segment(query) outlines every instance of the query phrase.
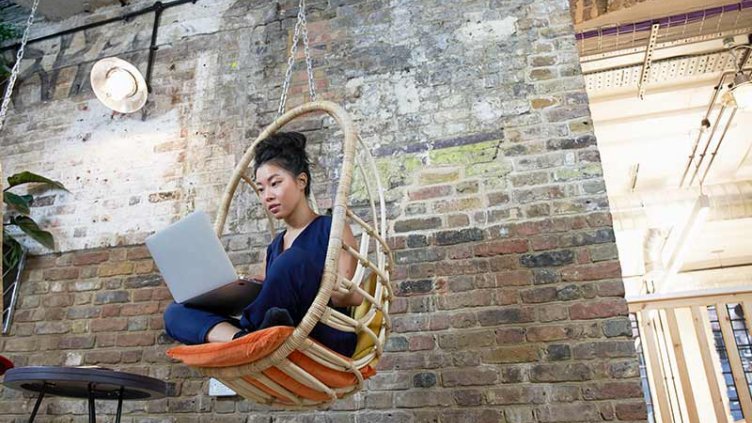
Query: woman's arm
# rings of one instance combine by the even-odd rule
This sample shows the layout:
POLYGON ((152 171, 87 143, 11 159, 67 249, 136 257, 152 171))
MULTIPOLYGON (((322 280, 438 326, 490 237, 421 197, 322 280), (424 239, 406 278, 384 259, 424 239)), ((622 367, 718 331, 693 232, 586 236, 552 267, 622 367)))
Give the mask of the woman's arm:
MULTIPOLYGON (((337 307, 357 306, 361 304, 363 300, 363 296, 355 290, 346 294, 333 291, 331 297, 332 303, 337 307)), ((354 256, 343 250, 340 253, 338 270, 338 274, 352 281, 356 269, 357 261, 354 256)), ((348 245, 357 250, 357 243, 349 225, 345 223, 343 233, 343 243, 348 245)))

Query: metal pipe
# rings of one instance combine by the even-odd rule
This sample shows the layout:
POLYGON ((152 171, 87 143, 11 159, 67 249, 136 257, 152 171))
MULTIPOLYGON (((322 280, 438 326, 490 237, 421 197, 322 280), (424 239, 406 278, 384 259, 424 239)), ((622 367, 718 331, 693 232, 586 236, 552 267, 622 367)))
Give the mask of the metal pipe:
POLYGON ((722 74, 718 84, 714 87, 714 91, 707 110, 703 119, 702 119, 701 129, 697 136, 684 171, 680 182, 679 187, 683 187, 685 180, 696 154, 697 148, 701 139, 704 130, 702 128, 706 128, 710 126, 709 118, 716 100, 723 85, 725 79, 728 75, 732 75, 736 73, 735 71, 727 71, 722 74))
POLYGON ((29 421, 29 423, 33 423, 34 420, 38 412, 41 403, 44 397, 46 392, 47 385, 48 384, 44 383, 43 384, 36 402, 31 414, 29 421))
POLYGON ((89 419, 89 423, 96 423, 95 400, 94 392, 93 383, 89 383, 88 388, 88 399, 89 419))
POLYGON ((120 423, 121 419, 124 390, 124 386, 121 386, 118 392, 118 400, 115 423, 120 423))
POLYGON ((156 43, 157 39, 158 29, 162 13, 165 8, 163 2, 158 1, 152 6, 156 8, 154 11, 155 12, 152 31, 148 62, 146 76, 145 80, 148 92, 152 93, 151 80, 154 58, 157 48, 156 43))
MULTIPOLYGON (((681 189, 684 185, 685 179, 694 160, 698 146, 705 129, 710 126, 709 118, 721 89, 727 76, 737 74, 738 72, 742 72, 752 70, 752 68, 741 68, 737 70, 724 72, 721 76, 718 84, 714 87, 714 91, 701 125, 701 129, 696 138, 682 176, 679 186, 681 189)), ((721 115, 720 112, 718 118, 713 126, 713 132, 714 132, 717 124, 720 119, 721 115)), ((712 133, 704 150, 707 151, 708 146, 712 138, 712 133)), ((696 168, 695 175, 702 161, 702 159, 696 168)), ((692 181, 688 183, 691 185, 692 181)), ((694 181, 694 175, 692 179, 694 181)))
MULTIPOLYGON (((78 32, 120 21, 127 21, 133 18, 144 14, 158 11, 161 13, 162 10, 187 3, 195 3, 199 0, 174 0, 170 2, 164 3, 158 1, 154 4, 143 9, 128 13, 121 16, 91 23, 61 31, 56 33, 28 40, 27 45, 53 38, 78 32)), ((0 51, 20 48, 20 43, 16 43, 8 46, 0 47, 0 51)))
POLYGON ((707 141, 699 157, 699 161, 696 163, 694 171, 689 181, 688 185, 691 186, 697 175, 706 155, 710 145, 716 132, 718 128, 723 115, 727 108, 725 105, 722 105, 717 117, 713 123, 712 129, 707 141))
MULTIPOLYGON (((12 321, 14 311, 17 300, 22 270, 24 269, 27 254, 28 253, 24 252, 17 266, 17 271, 16 275, 14 279, 10 302, 7 309, 8 310, 8 314, 3 324, 2 334, 6 335, 9 331, 10 325, 12 321)), ((3 298, 5 293, 3 292, 3 298)))
POLYGON ((703 175, 698 185, 702 186, 707 176, 715 158, 718 151, 724 139, 738 109, 735 108, 732 112, 731 115, 727 121, 724 129, 719 140, 717 145, 714 150, 711 154, 711 157, 703 175))

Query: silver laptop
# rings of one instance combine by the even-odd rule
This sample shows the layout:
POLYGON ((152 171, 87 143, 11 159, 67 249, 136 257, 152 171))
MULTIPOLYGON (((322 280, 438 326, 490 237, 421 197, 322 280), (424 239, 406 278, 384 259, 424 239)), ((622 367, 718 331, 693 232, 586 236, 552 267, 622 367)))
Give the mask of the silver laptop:
POLYGON ((176 302, 199 307, 229 315, 239 315, 244 307, 253 301, 261 289, 261 285, 258 281, 239 279, 233 265, 214 232, 208 215, 202 211, 196 211, 164 229, 148 237, 145 242, 171 294, 176 302))

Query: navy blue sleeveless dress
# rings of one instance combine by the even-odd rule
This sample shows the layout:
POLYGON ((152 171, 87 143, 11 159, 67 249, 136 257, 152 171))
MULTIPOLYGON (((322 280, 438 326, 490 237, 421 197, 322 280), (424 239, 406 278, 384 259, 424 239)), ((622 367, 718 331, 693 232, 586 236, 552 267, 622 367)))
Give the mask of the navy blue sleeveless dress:
MULTIPOLYGON (((266 276, 259 294, 244 310, 239 320, 229 316, 183 304, 171 303, 164 312, 165 329, 168 335, 184 344, 191 345, 204 343, 209 332, 214 326, 222 322, 227 322, 250 331, 256 330, 261 324, 267 310, 273 307, 284 308, 290 313, 295 325, 299 324, 317 295, 323 271, 332 220, 330 216, 318 216, 300 233, 289 249, 283 251, 283 240, 284 232, 278 235, 267 248, 266 276)), ((356 343, 356 337, 354 333, 340 331, 320 323, 311 330, 310 336, 329 348, 347 357, 352 356, 356 343)), ((335 308, 339 311, 347 314, 347 308, 335 308)))
MULTIPOLYGON (((300 323, 318 293, 323 272, 332 221, 331 216, 317 216, 298 236, 287 250, 283 250, 283 239, 285 232, 278 234, 267 248, 266 275, 260 295, 244 309, 240 323, 242 327, 252 330, 260 325, 267 310, 272 307, 287 308, 296 326, 300 323)), ((329 348, 349 358, 353 353, 356 343, 356 337, 354 333, 340 331, 320 323, 311 330, 310 336, 329 348)), ((347 314, 347 308, 334 308, 339 311, 347 314)))

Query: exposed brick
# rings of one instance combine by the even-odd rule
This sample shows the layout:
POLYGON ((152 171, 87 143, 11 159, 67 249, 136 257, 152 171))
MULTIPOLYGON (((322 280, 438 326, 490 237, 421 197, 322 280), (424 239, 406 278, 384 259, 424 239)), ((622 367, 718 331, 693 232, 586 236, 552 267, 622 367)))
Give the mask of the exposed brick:
POLYGON ((540 423, 569 422, 596 421, 600 421, 601 416, 599 410, 595 404, 580 402, 576 402, 568 404, 554 404, 538 407, 536 411, 540 423))
POLYGON ((444 231, 436 233, 435 238, 435 243, 438 245, 452 245, 456 244, 482 240, 483 238, 483 231, 477 228, 469 228, 456 231, 444 231))
POLYGON ((591 367, 584 363, 572 363, 570 364, 537 364, 532 366, 530 372, 530 380, 533 382, 554 382, 577 381, 591 380, 593 375, 591 367))
POLYGON ((437 186, 422 188, 415 190, 409 191, 408 194, 410 200, 415 201, 430 199, 434 198, 447 196, 452 193, 452 187, 448 185, 444 185, 440 186, 437 186))
POLYGON ((43 278, 48 281, 61 280, 73 280, 78 278, 80 270, 75 267, 68 267, 66 268, 56 268, 48 269, 43 272, 43 278))
POLYGON ((400 282, 397 286, 395 292, 402 296, 406 295, 423 294, 431 292, 433 289, 433 281, 429 279, 424 279, 420 280, 408 280, 400 282))
POLYGON ((518 328, 501 328, 495 330, 496 336, 496 342, 501 345, 508 344, 513 344, 523 342, 525 339, 526 330, 518 328))
POLYGON ((496 325, 514 323, 521 323, 532 322, 534 318, 534 310, 531 308, 506 307, 480 311, 478 313, 478 321, 483 326, 496 325))
POLYGON ((531 272, 527 270, 520 270, 516 271, 507 271, 494 273, 491 278, 487 278, 487 283, 482 284, 478 283, 476 285, 480 287, 498 287, 521 286, 531 285, 533 277, 531 272))
POLYGON ((596 358, 622 358, 629 357, 634 355, 634 342, 631 340, 612 340, 607 342, 588 342, 576 345, 572 348, 573 358, 577 360, 584 360, 596 358))
POLYGON ((603 332, 606 337, 632 336, 631 321, 627 318, 622 318, 620 319, 616 319, 603 322, 603 332))
POLYGON ((531 342, 544 342, 560 340, 568 338, 568 332, 566 328, 562 326, 537 326, 535 327, 531 327, 527 329, 527 340, 531 342))
POLYGON ((562 280, 567 281, 583 281, 605 279, 610 279, 620 277, 621 273, 619 262, 611 261, 613 262, 606 262, 590 265, 581 265, 564 268, 561 270, 562 280))
POLYGON ((615 404, 615 411, 617 418, 624 421, 641 420, 645 420, 647 417, 647 409, 644 401, 637 402, 615 404))
POLYGON ((120 262, 104 263, 99 267, 98 272, 98 276, 102 277, 106 277, 120 275, 126 275, 132 273, 133 269, 133 262, 122 261, 120 262))
POLYGON ((524 239, 515 239, 511 240, 502 240, 480 244, 476 244, 473 249, 474 255, 481 257, 489 257, 504 254, 508 254, 523 253, 529 251, 528 241, 524 239))
POLYGON ((76 266, 82 266, 87 265, 98 264, 107 261, 109 258, 109 251, 105 250, 100 250, 98 251, 81 251, 74 253, 73 260, 73 264, 76 266))
POLYGON ((623 299, 621 300, 605 300, 574 304, 570 306, 570 319, 577 320, 603 318, 626 315, 628 311, 626 303, 623 299))
POLYGON ((394 227, 395 232, 410 232, 420 230, 435 229, 441 226, 441 219, 437 217, 433 217, 431 218, 427 218, 413 219, 403 220, 395 222, 394 227))
POLYGON ((86 354, 84 362, 87 364, 115 364, 121 362, 121 352, 117 351, 93 351, 86 354))
POLYGON ((102 292, 97 292, 94 300, 94 304, 99 304, 122 303, 130 301, 130 294, 126 291, 106 291, 102 292))
POLYGON ((54 334, 64 334, 70 332, 71 326, 70 322, 64 321, 46 321, 36 323, 35 333, 39 335, 54 334))
POLYGON ((556 251, 533 254, 525 254, 520 257, 520 263, 527 267, 541 267, 558 266, 573 263, 574 259, 574 252, 571 250, 562 250, 560 251, 556 251))
POLYGON ((515 345, 517 346, 502 347, 484 350, 481 354, 482 362, 487 363, 501 363, 505 364, 510 363, 514 363, 535 362, 539 360, 539 347, 532 345, 515 345))
POLYGON ((547 346, 545 352, 544 356, 547 361, 565 361, 571 359, 572 355, 570 346, 565 344, 552 344, 547 346))
POLYGON ((491 331, 486 330, 482 331, 465 331, 461 333, 455 333, 440 335, 438 338, 438 343, 441 348, 445 350, 456 350, 470 348, 476 348, 487 347, 495 344, 495 333, 491 331))
POLYGON ((143 333, 122 333, 117 336, 117 346, 122 347, 147 346, 155 345, 154 335, 150 333, 147 332, 143 333))
POLYGON ((621 399, 632 398, 638 398, 642 397, 642 388, 639 381, 632 381, 628 382, 609 382, 588 384, 582 389, 583 399, 588 400, 621 399))
POLYGON ((84 335, 80 336, 67 336, 60 339, 57 348, 64 349, 62 350, 69 349, 75 350, 84 349, 90 349, 94 347, 95 343, 95 338, 90 335, 84 335))
POLYGON ((557 288, 550 286, 545 287, 538 287, 525 290, 521 291, 520 293, 522 301, 526 303, 542 303, 549 302, 553 301, 557 299, 557 288))
POLYGON ((419 373, 413 376, 413 386, 421 388, 426 388, 430 387, 435 386, 437 382, 437 376, 433 373, 419 373))
POLYGON ((95 319, 90 322, 90 330, 93 332, 103 332, 122 331, 127 328, 127 319, 117 318, 109 318, 105 319, 95 319))
POLYGON ((442 383, 443 387, 466 386, 488 385, 496 383, 498 376, 497 369, 489 367, 476 367, 474 368, 444 370, 441 375, 442 383))
POLYGON ((438 201, 434 206, 434 210, 439 213, 444 213, 479 209, 482 205, 481 199, 474 197, 450 200, 438 201))

